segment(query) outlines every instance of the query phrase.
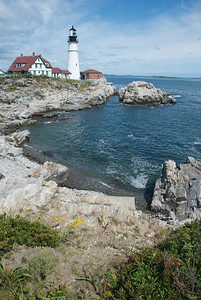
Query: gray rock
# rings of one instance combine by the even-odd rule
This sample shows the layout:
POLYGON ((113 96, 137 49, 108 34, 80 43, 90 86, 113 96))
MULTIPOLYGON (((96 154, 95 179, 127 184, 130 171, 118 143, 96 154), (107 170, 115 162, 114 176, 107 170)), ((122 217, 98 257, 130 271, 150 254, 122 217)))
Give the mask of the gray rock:
POLYGON ((201 215, 201 163, 197 161, 192 157, 188 157, 185 164, 176 165, 174 161, 169 160, 162 165, 161 178, 157 180, 154 191, 151 207, 152 211, 161 211, 169 213, 169 215, 174 215, 177 220, 181 221, 189 219, 199 219, 201 215))
POLYGON ((0 175, 0 180, 5 178, 5 177, 1 172, 0 175))
POLYGON ((48 79, 45 81, 38 82, 34 79, 28 78, 29 79, 23 78, 24 79, 12 80, 12 79, 0 81, 0 103, 1 107, 0 120, 0 132, 7 134, 13 131, 35 115, 41 115, 50 111, 61 110, 67 111, 88 108, 97 105, 103 104, 109 97, 115 93, 115 88, 112 84, 107 82, 104 78, 91 83, 90 85, 82 81, 68 83, 70 82, 64 80, 59 81, 48 79))
POLYGON ((175 104, 176 102, 174 98, 167 93, 159 89, 155 88, 153 84, 142 81, 133 81, 132 83, 128 84, 128 86, 124 88, 121 88, 118 93, 119 95, 119 100, 123 102, 125 104, 142 105, 146 105, 153 106, 163 104, 175 104))
POLYGON ((67 180, 68 176, 68 169, 66 166, 52 162, 50 162, 46 161, 44 164, 35 170, 30 175, 30 177, 41 178, 42 178, 46 181, 50 181, 50 180, 54 181, 58 184, 60 184, 67 180))

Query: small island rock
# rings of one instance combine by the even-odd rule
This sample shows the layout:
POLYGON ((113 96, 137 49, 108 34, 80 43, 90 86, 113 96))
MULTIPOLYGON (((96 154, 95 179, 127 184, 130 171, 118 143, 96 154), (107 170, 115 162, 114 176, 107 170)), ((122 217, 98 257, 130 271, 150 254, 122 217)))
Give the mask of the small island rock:
POLYGON ((176 102, 174 98, 167 93, 163 91, 160 89, 155 88, 153 84, 142 81, 134 81, 130 83, 129 83, 127 87, 123 88, 120 89, 118 93, 119 95, 119 100, 123 102, 124 104, 141 105, 146 105, 153 106, 163 104, 175 104, 176 102))

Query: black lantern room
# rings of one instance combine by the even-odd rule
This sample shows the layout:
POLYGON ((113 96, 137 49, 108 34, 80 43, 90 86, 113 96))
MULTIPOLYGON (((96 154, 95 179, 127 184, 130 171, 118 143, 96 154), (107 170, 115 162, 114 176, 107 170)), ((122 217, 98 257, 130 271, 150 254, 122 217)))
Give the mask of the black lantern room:
POLYGON ((78 43, 77 37, 76 30, 73 25, 72 27, 69 31, 68 42, 74 42, 78 43))

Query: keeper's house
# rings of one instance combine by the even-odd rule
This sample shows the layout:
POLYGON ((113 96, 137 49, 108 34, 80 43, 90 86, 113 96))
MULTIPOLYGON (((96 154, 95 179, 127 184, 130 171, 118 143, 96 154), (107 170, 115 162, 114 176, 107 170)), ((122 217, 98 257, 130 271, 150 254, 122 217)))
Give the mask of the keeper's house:
POLYGON ((26 74, 30 73, 33 75, 39 76, 41 75, 45 75, 49 77, 64 78, 68 79, 69 78, 69 74, 72 74, 67 70, 61 70, 58 68, 53 68, 49 61, 48 61, 41 56, 43 55, 37 55, 36 56, 34 52, 32 56, 23 56, 23 54, 21 54, 21 56, 16 58, 8 70, 8 73, 11 74, 15 75, 22 74, 26 74))
POLYGON ((88 70, 81 72, 81 79, 84 80, 96 80, 101 78, 102 77, 102 73, 96 70, 92 69, 88 69, 88 70))

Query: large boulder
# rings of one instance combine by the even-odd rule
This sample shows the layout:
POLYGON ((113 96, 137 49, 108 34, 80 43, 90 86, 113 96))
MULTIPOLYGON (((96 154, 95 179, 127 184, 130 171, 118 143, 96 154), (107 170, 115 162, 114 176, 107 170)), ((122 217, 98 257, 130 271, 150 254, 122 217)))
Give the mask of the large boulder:
POLYGON ((176 102, 172 96, 165 92, 160 89, 155 88, 153 84, 142 81, 134 81, 131 83, 129 83, 127 87, 123 88, 120 89, 118 93, 119 95, 119 100, 123 102, 124 104, 141 105, 146 105, 153 106, 163 104, 176 103, 176 102))
POLYGON ((201 219, 201 163, 197 161, 192 157, 188 157, 185 164, 176 165, 174 161, 170 160, 165 162, 162 166, 161 178, 156 181, 151 207, 152 211, 157 211, 164 212, 168 214, 175 220, 182 221, 188 219, 201 219))

